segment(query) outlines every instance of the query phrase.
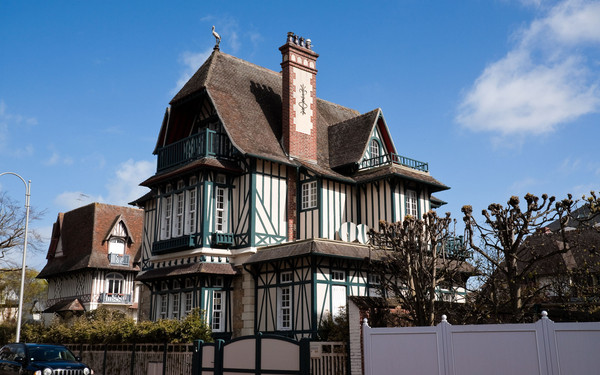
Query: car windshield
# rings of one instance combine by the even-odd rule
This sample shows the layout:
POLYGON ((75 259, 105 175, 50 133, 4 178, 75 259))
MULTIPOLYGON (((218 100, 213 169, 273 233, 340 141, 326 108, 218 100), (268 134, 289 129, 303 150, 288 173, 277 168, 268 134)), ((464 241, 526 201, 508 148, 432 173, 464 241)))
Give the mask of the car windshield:
POLYGON ((59 346, 39 346, 35 347, 29 347, 29 356, 31 361, 76 361, 75 357, 67 348, 59 346))

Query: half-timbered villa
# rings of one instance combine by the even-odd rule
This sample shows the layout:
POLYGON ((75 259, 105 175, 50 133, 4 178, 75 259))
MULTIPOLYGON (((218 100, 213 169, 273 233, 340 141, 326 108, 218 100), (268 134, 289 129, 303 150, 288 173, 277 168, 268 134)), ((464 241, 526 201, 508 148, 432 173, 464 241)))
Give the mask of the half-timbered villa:
POLYGON ((364 114, 316 97, 317 57, 309 41, 290 33, 282 48, 281 72, 272 71, 221 52, 217 46, 207 60, 175 96, 166 111, 154 153, 157 157, 157 172, 142 183, 153 191, 133 203, 145 209, 145 223, 141 262, 142 270, 137 279, 149 286, 151 297, 147 309, 151 319, 180 318, 197 306, 203 310, 214 332, 235 336, 265 332, 297 337, 314 337, 321 321, 329 314, 336 314, 348 296, 369 296, 379 280, 366 267, 370 251, 365 243, 367 229, 377 227, 379 220, 396 221, 408 215, 417 216, 444 203, 431 194, 449 188, 431 176, 427 163, 401 156, 393 141, 381 108, 364 114))
POLYGON ((93 203, 65 213, 59 213, 53 228, 52 236, 47 255, 47 263, 37 277, 48 281, 48 307, 43 313, 67 316, 93 310, 102 305, 125 312, 129 316, 137 320, 138 290, 135 285, 135 277, 140 270, 139 266, 141 249, 144 214, 142 210, 130 207, 124 207, 98 203, 93 203))

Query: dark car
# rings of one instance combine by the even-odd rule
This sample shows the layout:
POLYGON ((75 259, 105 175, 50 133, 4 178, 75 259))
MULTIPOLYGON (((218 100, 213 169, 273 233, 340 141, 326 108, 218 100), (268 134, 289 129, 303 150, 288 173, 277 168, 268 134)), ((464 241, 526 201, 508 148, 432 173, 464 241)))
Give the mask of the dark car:
POLYGON ((17 374, 40 375, 87 375, 94 373, 88 366, 80 362, 80 358, 74 356, 70 350, 61 345, 38 344, 28 343, 15 343, 6 345, 0 349, 0 375, 17 374))

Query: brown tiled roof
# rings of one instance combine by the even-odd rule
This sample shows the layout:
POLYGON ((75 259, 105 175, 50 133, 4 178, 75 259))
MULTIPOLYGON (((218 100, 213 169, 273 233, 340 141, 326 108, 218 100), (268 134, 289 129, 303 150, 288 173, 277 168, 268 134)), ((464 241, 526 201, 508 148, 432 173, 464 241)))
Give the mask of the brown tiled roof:
POLYGON ((238 167, 236 163, 230 161, 213 158, 203 158, 192 161, 193 162, 171 169, 165 171, 157 174, 139 184, 143 186, 151 186, 155 183, 179 176, 184 173, 188 172, 192 172, 202 167, 211 169, 222 170, 237 173, 242 173, 243 171, 238 167))
POLYGON ((185 275, 198 274, 232 275, 236 275, 238 272, 230 263, 193 263, 191 264, 185 264, 177 266, 164 267, 147 270, 139 273, 135 280, 139 281, 147 281, 185 275))
POLYGON ((258 263, 273 260, 307 255, 312 254, 339 257, 362 259, 368 258, 372 255, 367 245, 355 243, 322 239, 310 239, 285 243, 283 244, 260 248, 244 264, 258 263))
MULTIPOLYGON (((367 245, 336 240, 318 239, 310 239, 308 240, 295 241, 277 245, 260 248, 243 264, 252 264, 266 262, 274 260, 310 255, 350 258, 358 260, 375 259, 380 259, 387 253, 383 250, 374 249, 367 245)), ((448 260, 449 267, 468 274, 475 274, 475 268, 467 262, 452 260, 448 260)))
POLYGON ((396 176, 426 184, 432 187, 432 192, 450 189, 448 187, 434 178, 428 173, 415 170, 411 168, 402 166, 397 164, 391 164, 383 166, 360 171, 353 176, 357 182, 365 182, 372 181, 392 176, 396 176))
POLYGON ((108 255, 108 247, 105 240, 120 216, 128 229, 131 243, 126 247, 126 254, 130 256, 130 266, 140 261, 143 225, 143 211, 139 209, 98 203, 93 203, 65 213, 59 214, 47 256, 47 263, 38 276, 40 278, 49 278, 61 274, 90 268, 111 269, 123 271, 138 271, 139 267, 128 267, 109 264, 108 255), (59 240, 62 244, 62 256, 56 256, 56 250, 59 240))
POLYGON ((367 144, 370 138, 371 133, 381 112, 380 108, 359 116, 354 117, 329 127, 329 159, 331 168, 334 168, 351 163, 356 163, 362 158, 367 144))
POLYGON ((42 313, 54 313, 72 311, 83 311, 85 310, 83 306, 78 299, 70 299, 68 300, 64 300, 59 302, 45 309, 42 313))
MULTIPOLYGON (((216 50, 175 96, 171 102, 172 107, 169 116, 175 118, 176 111, 188 111, 183 109, 188 100, 199 95, 206 95, 214 106, 226 132, 235 148, 243 154, 286 164, 298 165, 303 163, 288 158, 281 144, 282 98, 282 78, 281 73, 264 68, 216 50)), ((353 181, 354 176, 343 176, 332 169, 359 161, 366 147, 371 132, 381 114, 381 109, 376 109, 363 115, 356 111, 321 99, 317 99, 317 164, 313 165, 311 170, 325 177, 353 181)), ((168 121, 164 121, 157 144, 162 145, 168 137, 170 143, 187 133, 183 131, 172 140, 169 135, 168 121)), ((416 178, 416 180, 437 185, 441 190, 448 188, 429 176, 416 178)), ((379 173, 389 172, 401 176, 413 176, 379 168, 379 173)), ((156 176, 144 181, 144 185, 157 182, 156 176)))
MULTIPOLYGON (((538 261, 531 271, 540 276, 545 275, 552 275, 565 274, 571 271, 587 269, 591 272, 600 272, 600 233, 595 228, 586 228, 588 229, 566 231, 565 235, 568 246, 567 252, 561 252, 542 260, 538 261)), ((563 250, 563 238, 560 233, 549 233, 545 234, 536 234, 532 235, 525 240, 519 254, 520 258, 528 262, 535 256, 542 256, 563 250)))

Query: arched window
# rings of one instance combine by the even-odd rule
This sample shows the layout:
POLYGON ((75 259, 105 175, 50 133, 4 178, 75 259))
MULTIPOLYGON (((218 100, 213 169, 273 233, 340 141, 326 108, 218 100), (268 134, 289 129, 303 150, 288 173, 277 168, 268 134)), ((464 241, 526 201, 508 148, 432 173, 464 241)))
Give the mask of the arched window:
POLYGON ((116 237, 112 237, 109 241, 108 251, 110 255, 111 254, 124 255, 125 253, 125 240, 121 238, 116 237))
POLYGON ((370 163, 372 166, 376 166, 380 164, 381 162, 380 158, 381 154, 381 146, 378 140, 376 139, 372 139, 370 143, 369 149, 370 157, 370 163))
POLYGON ((115 273, 109 273, 106 277, 106 289, 109 296, 115 295, 119 295, 123 294, 124 286, 124 278, 121 274, 115 273))

